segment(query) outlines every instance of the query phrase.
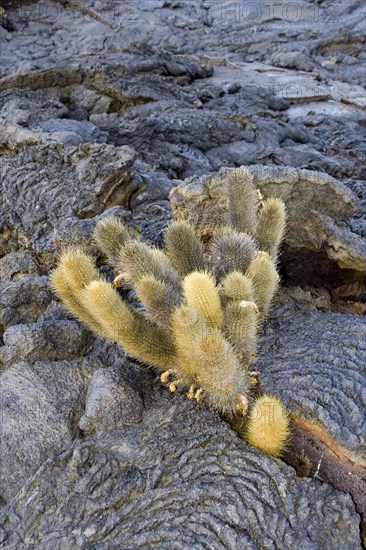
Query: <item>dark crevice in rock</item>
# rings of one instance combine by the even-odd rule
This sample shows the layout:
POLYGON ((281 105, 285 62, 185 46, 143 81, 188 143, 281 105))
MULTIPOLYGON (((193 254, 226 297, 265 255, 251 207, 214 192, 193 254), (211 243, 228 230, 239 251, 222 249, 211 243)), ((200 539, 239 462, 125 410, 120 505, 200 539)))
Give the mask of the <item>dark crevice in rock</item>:
POLYGON ((357 281, 364 281, 364 273, 349 269, 344 269, 340 268, 336 261, 331 260, 325 250, 315 251, 303 248, 292 248, 285 244, 282 246, 281 265, 281 273, 284 284, 291 286, 299 284, 308 284, 314 287, 336 288, 342 285, 348 285, 357 281))

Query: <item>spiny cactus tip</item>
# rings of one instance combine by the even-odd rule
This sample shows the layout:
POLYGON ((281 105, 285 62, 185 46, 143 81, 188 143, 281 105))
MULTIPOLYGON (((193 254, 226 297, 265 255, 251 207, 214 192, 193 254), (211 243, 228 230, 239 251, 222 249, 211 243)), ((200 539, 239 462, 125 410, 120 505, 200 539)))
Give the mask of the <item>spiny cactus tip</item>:
POLYGON ((219 292, 212 275, 206 272, 201 272, 195 271, 186 276, 183 282, 183 291, 187 304, 201 313, 211 326, 221 327, 223 323, 223 314, 219 292))
POLYGON ((99 221, 96 226, 93 234, 94 240, 100 249, 107 257, 113 266, 117 266, 119 259, 119 251, 129 238, 128 231, 124 224, 117 218, 111 217, 99 221))
POLYGON ((286 223, 286 215, 285 206, 282 200, 274 197, 271 197, 265 201, 264 200, 263 206, 259 213, 256 231, 256 237, 260 245, 260 249, 269 253, 272 259, 276 261, 279 247, 284 235, 286 223))
POLYGON ((278 397, 268 394, 264 394, 256 400, 250 412, 245 438, 248 443, 256 447, 273 456, 277 456, 281 455, 285 448, 290 433, 289 426, 289 415, 282 402, 278 397))

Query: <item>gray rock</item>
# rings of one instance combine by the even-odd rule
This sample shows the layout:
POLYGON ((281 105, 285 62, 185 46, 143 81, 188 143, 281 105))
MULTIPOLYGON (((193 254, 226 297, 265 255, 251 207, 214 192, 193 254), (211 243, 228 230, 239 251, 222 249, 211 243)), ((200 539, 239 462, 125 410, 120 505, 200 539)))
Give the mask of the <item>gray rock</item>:
POLYGON ((21 242, 27 242, 38 252, 53 252, 54 246, 52 235, 55 230, 69 219, 84 219, 100 214, 104 209, 121 203, 127 205, 131 195, 137 188, 133 182, 132 169, 135 154, 129 147, 118 148, 102 144, 89 144, 75 148, 59 145, 43 145, 21 149, 18 155, 6 157, 3 163, 3 191, 5 200, 1 212, 0 242, 3 242, 2 250, 8 251, 11 247, 18 248, 21 242), (13 235, 8 238, 9 230, 13 235))
MULTIPOLYGON (((8 548, 37 545, 42 548, 88 544, 133 548, 156 542, 157 547, 167 547, 175 541, 183 547, 203 545, 202 535, 214 548, 226 543, 231 549, 274 544, 292 548, 301 540, 305 548, 357 547, 358 519, 349 496, 316 481, 297 479, 290 468, 263 455, 240 440, 217 415, 186 400, 185 396, 172 395, 147 373, 139 375, 113 344, 100 342, 87 360, 88 374, 83 380, 83 398, 77 398, 77 413, 73 418, 86 433, 97 432, 97 437, 67 446, 72 440, 67 429, 62 437, 64 452, 47 461, 27 484, 29 466, 20 461, 17 467, 20 477, 8 479, 6 498, 12 497, 22 485, 23 488, 4 511, 4 537, 8 548), (49 498, 51 488, 56 509, 38 505, 36 522, 29 527, 28 503, 36 499, 40 503, 49 498), (176 525, 173 511, 178 500, 190 516, 181 515, 176 525), (144 506, 141 521, 144 529, 136 527, 136 513, 143 500, 144 506), (17 537, 27 528, 27 537, 22 544, 17 537), (126 380, 130 377, 139 386, 135 390, 126 380), (204 517, 206 527, 204 535, 200 531, 204 517), (91 498, 95 503, 95 508, 88 506, 91 498), (87 393, 86 386, 94 370, 87 393), (103 363, 111 366, 101 370, 103 363), (206 496, 202 503, 202 490, 206 496), (261 496, 258 500, 258 483, 261 496)), ((363 367, 365 352, 363 344, 366 325, 358 316, 313 312, 298 314, 296 306, 286 305, 275 311, 261 341, 262 352, 256 364, 261 371, 262 387, 281 396, 289 408, 318 421, 341 443, 361 454, 365 444, 362 420, 365 404, 363 367), (349 329, 344 333, 344 318, 349 329)), ((37 466, 55 450, 52 446, 39 455, 40 439, 49 445, 48 430, 53 430, 54 408, 67 412, 70 408, 63 405, 67 386, 63 379, 72 373, 79 360, 68 362, 46 361, 11 367, 3 373, 6 388, 21 388, 20 402, 36 403, 42 420, 35 437, 22 439, 18 429, 12 431, 20 456, 31 456, 37 466), (38 379, 29 386, 29 368, 43 379, 40 392, 38 379)), ((30 423, 34 417, 17 406, 17 414, 25 414, 30 423)), ((79 389, 72 378, 73 393, 79 389)), ((11 452, 6 452, 11 469, 11 452)), ((61 328, 64 322, 53 323, 61 328)))
POLYGON ((0 114, 8 123, 21 126, 27 128, 33 132, 39 142, 40 141, 39 132, 37 132, 37 126, 43 123, 49 119, 62 119, 68 115, 69 110, 62 100, 62 94, 58 92, 56 88, 48 88, 45 90, 32 90, 27 87, 24 89, 7 89, 6 86, 0 86, 0 114))
POLYGON ((96 102, 94 106, 91 111, 91 114, 99 114, 108 113, 111 108, 112 100, 112 99, 107 96, 103 95, 96 101, 96 102))
POLYGON ((103 365, 116 373, 111 375, 116 384, 118 375, 118 383, 125 387, 126 383, 138 395, 137 402, 139 408, 138 402, 145 400, 144 393, 146 385, 150 391, 150 379, 147 375, 146 369, 146 365, 141 365, 127 358, 126 354, 123 349, 110 340, 105 340, 101 338, 97 337, 93 343, 90 355, 97 358, 103 365))
POLYGON ((3 336, 4 346, 0 348, 0 360, 5 363, 10 364, 24 359, 31 360, 39 360, 43 359, 60 360, 74 358, 80 356, 87 350, 91 343, 90 332, 77 322, 64 320, 66 321, 47 321, 25 325, 25 324, 14 325, 9 327, 5 332, 3 336))
POLYGON ((102 96, 84 85, 78 85, 73 88, 70 94, 70 101, 72 106, 77 106, 77 107, 87 111, 91 111, 102 96))
POLYGON ((71 361, 36 361, 32 363, 22 361, 7 369, 1 375, 2 454, 1 465, 3 480, 0 495, 6 500, 14 496, 28 479, 35 473, 44 461, 54 453, 60 452, 73 441, 77 434, 77 425, 83 410, 87 386, 94 370, 100 368, 101 364, 96 360, 78 358, 71 361))
POLYGON ((3 283, 16 280, 25 275, 39 275, 39 270, 35 258, 28 250, 21 250, 19 251, 13 251, 6 255, 0 258, 0 278, 3 283))
MULTIPOLYGON (((131 222, 132 216, 130 211, 121 206, 116 206, 107 209, 98 216, 95 216, 91 218, 81 219, 77 217, 70 217, 65 220, 60 219, 58 228, 54 231, 53 240, 56 244, 61 244, 66 247, 77 244, 79 246, 85 247, 85 249, 91 249, 97 253, 96 247, 93 244, 92 235, 96 225, 101 219, 109 217, 115 217, 119 219, 127 225, 131 222)), ((135 236, 132 227, 131 229, 131 236, 135 236)))
POLYGON ((38 143, 39 139, 37 135, 33 132, 21 127, 16 124, 12 124, 8 122, 3 119, 0 119, 0 152, 3 153, 13 152, 26 145, 33 145, 38 143))
POLYGON ((159 246, 162 246, 164 242, 164 237, 168 223, 172 220, 172 214, 169 202, 167 200, 163 201, 160 201, 144 204, 135 209, 134 216, 135 223, 138 223, 141 228, 142 235, 148 240, 159 246))
POLYGON ((261 382, 264 388, 280 396, 288 408, 302 416, 321 423, 336 441, 364 456, 366 452, 366 420, 365 416, 366 400, 366 372, 365 368, 366 348, 366 319, 357 315, 312 311, 303 314, 293 310, 287 304, 274 311, 272 320, 267 324, 259 345, 260 352, 255 366, 261 373, 261 382))
POLYGON ((197 0, 188 5, 182 3, 174 6, 142 2, 131 10, 107 10, 114 21, 113 30, 94 21, 90 25, 83 16, 75 12, 71 27, 67 11, 47 3, 47 15, 58 24, 56 37, 37 20, 37 30, 32 26, 32 37, 24 28, 20 34, 13 33, 5 50, 4 77, 0 84, 3 96, 0 101, 4 116, 32 127, 41 121, 66 117, 75 122, 88 120, 109 134, 110 143, 132 145, 149 163, 180 178, 216 170, 223 164, 231 166, 247 163, 285 164, 327 172, 336 177, 362 178, 362 166, 353 159, 363 157, 364 91, 360 84, 365 80, 359 69, 362 65, 362 53, 356 45, 352 55, 332 55, 330 44, 335 40, 334 51, 345 49, 339 41, 337 20, 341 17, 347 28, 347 39, 359 44, 358 20, 363 16, 360 2, 338 4, 336 9, 327 5, 309 4, 294 7, 282 1, 272 6, 237 5, 204 6, 197 0), (27 73, 25 61, 46 48, 53 56, 37 59, 38 69, 27 73), (95 101, 102 101, 102 107, 97 110, 95 101), (297 62, 304 70, 293 70, 297 62), (80 51, 86 53, 78 64, 80 51), (121 39, 125 47, 121 52, 121 39))
POLYGON ((351 550, 359 548, 358 537, 359 522, 350 496, 315 480, 302 480, 296 477, 293 470, 279 461, 271 460, 247 445, 219 418, 204 408, 200 409, 178 395, 170 397, 167 392, 151 390, 142 422, 135 426, 124 427, 72 445, 44 464, 4 510, 2 519, 4 548, 21 550, 30 547, 47 548, 144 548, 227 548, 234 549, 267 547, 318 549, 339 547, 351 550))
MULTIPOLYGON (((61 67, 50 67, 41 70, 23 71, 14 74, 10 74, 2 79, 1 84, 1 90, 6 91, 12 89, 19 89, 24 88, 32 90, 36 90, 46 88, 64 87, 72 84, 75 85, 80 84, 82 77, 79 64, 66 64, 68 65, 62 64, 61 67)), ((28 47, 29 43, 24 45, 28 47)))
MULTIPOLYGON (((139 213, 145 206, 162 200, 166 202, 163 211, 167 211, 167 199, 174 182, 161 172, 156 172, 147 164, 139 161, 134 164, 135 152, 128 147, 116 147, 100 144, 73 146, 48 144, 20 150, 18 154, 4 159, 3 183, 4 201, 0 226, 0 249, 3 253, 23 245, 33 248, 47 266, 52 265, 55 250, 60 250, 61 245, 91 245, 91 236, 95 226, 101 216, 114 215, 127 222, 131 219, 131 206, 139 213), (34 170, 29 171, 29 166, 35 166, 34 170)), ((153 234, 157 223, 152 212, 147 218, 146 213, 136 215, 136 224, 140 225, 139 216, 149 228, 149 239, 153 234)))
POLYGON ((49 283, 49 279, 45 276, 37 277, 23 277, 10 283, 0 284, 0 327, 5 328, 11 325, 23 323, 34 323, 44 311, 52 299, 52 295, 49 283))
POLYGON ((66 320, 68 321, 72 319, 71 315, 65 308, 61 302, 52 301, 40 316, 39 315, 38 322, 41 323, 47 321, 51 321, 66 320))
POLYGON ((108 134, 105 132, 101 132, 96 126, 89 122, 74 120, 52 120, 50 119, 45 121, 38 126, 37 130, 41 132, 40 138, 43 143, 51 143, 53 142, 62 143, 66 145, 77 145, 81 143, 106 143, 108 140, 108 134))
POLYGON ((78 424, 83 433, 102 432, 112 428, 137 424, 141 421, 143 406, 141 398, 138 393, 131 388, 123 379, 121 373, 121 367, 114 368, 102 369, 95 372, 89 385, 86 400, 85 413, 78 424))

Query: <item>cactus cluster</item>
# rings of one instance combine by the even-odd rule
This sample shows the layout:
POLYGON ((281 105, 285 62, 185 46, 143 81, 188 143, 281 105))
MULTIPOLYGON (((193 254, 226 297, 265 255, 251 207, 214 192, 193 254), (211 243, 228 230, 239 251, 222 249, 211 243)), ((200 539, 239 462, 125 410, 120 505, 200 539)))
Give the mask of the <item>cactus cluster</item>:
POLYGON ((125 226, 115 218, 104 219, 97 224, 94 234, 95 243, 105 255, 116 273, 115 281, 109 282, 99 274, 92 256, 77 248, 65 250, 51 278, 53 287, 69 311, 96 333, 121 345, 129 355, 161 370, 161 380, 173 392, 179 387, 186 389, 187 396, 206 403, 227 416, 246 416, 245 436, 248 442, 273 455, 281 454, 288 435, 288 417, 283 405, 275 398, 257 391, 258 373, 250 368, 256 355, 258 335, 279 282, 276 266, 278 250, 285 230, 285 207, 281 200, 272 197, 263 201, 254 186, 251 173, 244 167, 231 171, 226 178, 229 207, 226 226, 217 227, 210 243, 204 247, 194 228, 188 221, 174 221, 168 226, 163 250, 131 238, 125 226), (117 287, 124 287, 133 291, 134 300, 130 303, 123 299, 117 287))

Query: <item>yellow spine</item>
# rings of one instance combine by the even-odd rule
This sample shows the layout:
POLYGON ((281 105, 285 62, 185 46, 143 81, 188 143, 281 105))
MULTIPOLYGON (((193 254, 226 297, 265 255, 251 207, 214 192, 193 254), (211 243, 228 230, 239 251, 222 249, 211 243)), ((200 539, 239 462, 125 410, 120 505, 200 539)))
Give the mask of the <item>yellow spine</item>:
POLYGON ((175 311, 172 317, 171 325, 173 338, 176 350, 177 360, 177 367, 183 377, 187 379, 187 384, 194 384, 198 366, 197 349, 198 341, 208 333, 209 329, 207 323, 201 314, 188 306, 180 306, 175 311))
POLYGON ((268 394, 265 394, 256 400, 250 412, 247 426, 245 439, 250 444, 273 456, 280 456, 284 450, 290 434, 288 413, 279 398, 268 394))
POLYGON ((200 240, 196 235, 193 226, 186 222, 182 221, 175 221, 169 225, 165 237, 165 247, 167 254, 171 261, 173 266, 181 276, 185 276, 191 272, 204 269, 204 264, 203 247, 200 240))
POLYGON ((118 343, 131 355, 143 362, 165 369, 169 368, 175 362, 174 347, 169 334, 147 320, 141 313, 130 308, 122 299, 110 283, 101 280, 90 283, 80 294, 80 301, 83 306, 102 326, 108 337, 118 343))
POLYGON ((245 272, 253 258, 258 247, 252 237, 244 233, 240 233, 231 229, 227 228, 215 235, 210 248, 211 254, 211 265, 216 276, 219 280, 224 277, 230 272, 235 271, 245 272))
POLYGON ((71 248, 64 251, 61 255, 59 262, 59 266, 73 291, 76 292, 83 288, 93 280, 98 280, 100 277, 99 273, 95 266, 94 258, 86 254, 80 248, 71 248))
POLYGON ((111 218, 103 219, 98 222, 95 228, 93 235, 95 242, 100 249, 107 257, 112 266, 118 266, 120 249, 126 243, 129 238, 128 230, 122 222, 116 218, 112 217, 111 218))
POLYGON ((170 324, 171 316, 174 310, 181 303, 181 295, 171 286, 157 279, 152 275, 150 276, 146 276, 139 280, 135 287, 137 297, 144 306, 149 317, 153 321, 163 328, 168 326, 170 324))
POLYGON ((99 322, 84 308, 79 299, 80 291, 87 285, 94 280, 99 280, 100 276, 95 266, 94 259, 86 254, 81 249, 75 248, 71 248, 64 251, 61 255, 58 267, 51 273, 51 284, 55 293, 63 302, 68 311, 88 326, 92 330, 105 337, 103 329, 99 322))
POLYGON ((84 323, 89 329, 104 337, 108 337, 100 324, 79 301, 78 296, 79 290, 75 291, 69 283, 66 275, 61 264, 60 266, 51 273, 51 284, 55 293, 62 301, 67 310, 78 319, 84 323))
POLYGON ((148 246, 144 243, 136 241, 129 241, 120 251, 120 268, 122 272, 128 274, 129 279, 135 284, 143 277, 152 275, 157 279, 165 282, 176 288, 180 288, 180 279, 177 272, 169 265, 169 261, 162 251, 148 246))
POLYGON ((268 253, 273 260, 276 261, 279 247, 284 235, 286 223, 286 219, 285 206, 282 200, 272 197, 263 202, 263 206, 259 213, 256 234, 260 249, 268 253))
POLYGON ((223 413, 231 414, 236 412, 238 403, 239 396, 246 396, 249 392, 249 378, 246 372, 242 368, 237 358, 235 351, 228 341, 224 338, 220 330, 216 329, 212 329, 209 333, 200 340, 197 351, 197 357, 198 363, 196 381, 204 389, 204 398, 208 405, 223 413))
POLYGON ((254 293, 253 284, 250 278, 249 278, 238 271, 231 271, 221 282, 220 291, 222 298, 227 300, 234 301, 240 301, 244 300, 250 302, 254 301, 254 293))
POLYGON ((221 327, 223 324, 223 313, 221 305, 219 291, 211 274, 204 272, 193 272, 184 278, 183 285, 183 290, 184 296, 188 305, 200 312, 211 326, 221 327))
POLYGON ((253 176, 247 167, 240 167, 230 172, 225 179, 227 186, 229 201, 230 218, 232 227, 238 231, 254 235, 255 231, 258 203, 258 197, 253 182, 253 176))
POLYGON ((244 365, 248 365, 255 357, 257 349, 258 313, 258 309, 255 303, 246 301, 232 302, 225 308, 225 333, 237 352, 241 361, 244 365))
POLYGON ((272 298, 279 284, 279 277, 274 263, 270 258, 268 253, 261 251, 256 254, 246 273, 246 274, 251 280, 253 284, 255 300, 260 312, 262 321, 267 316, 272 298))

